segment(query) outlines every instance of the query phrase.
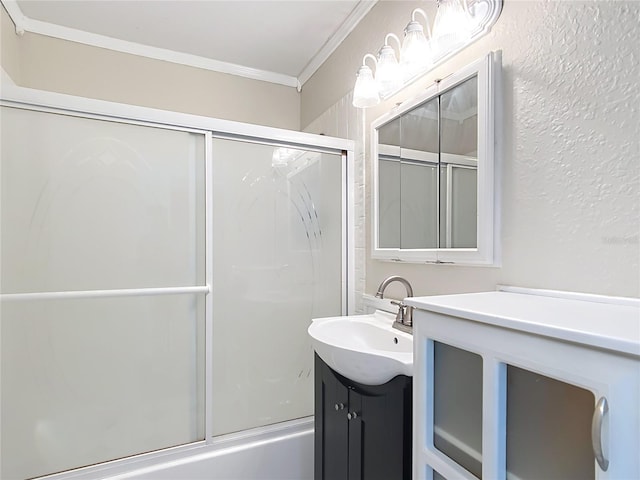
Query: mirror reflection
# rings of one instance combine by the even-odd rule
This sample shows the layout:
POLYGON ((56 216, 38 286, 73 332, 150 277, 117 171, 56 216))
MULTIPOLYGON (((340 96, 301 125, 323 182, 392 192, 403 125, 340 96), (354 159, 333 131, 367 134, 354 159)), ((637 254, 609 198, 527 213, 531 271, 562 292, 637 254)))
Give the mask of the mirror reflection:
POLYGON ((465 248, 477 248, 477 239, 478 91, 478 81, 476 75, 429 99, 378 128, 378 248, 410 249, 465 248))

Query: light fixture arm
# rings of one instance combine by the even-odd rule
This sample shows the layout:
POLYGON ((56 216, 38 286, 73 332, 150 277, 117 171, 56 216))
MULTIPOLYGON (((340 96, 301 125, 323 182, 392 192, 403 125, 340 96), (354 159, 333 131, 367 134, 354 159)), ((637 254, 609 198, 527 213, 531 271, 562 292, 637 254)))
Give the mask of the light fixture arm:
POLYGON ((373 60, 374 64, 374 65, 377 69, 377 58, 372 54, 368 53, 366 54, 365 54, 362 61, 362 65, 365 66, 366 66, 366 60, 367 58, 371 58, 373 60))
POLYGON ((390 46, 388 42, 390 38, 394 38, 397 43, 398 48, 398 52, 400 52, 401 51, 402 43, 398 36, 393 33, 389 33, 385 36, 385 40, 384 44, 385 46, 389 45, 390 46))
POLYGON ((431 40, 432 36, 430 26, 429 19, 426 13, 423 9, 419 8, 417 8, 413 10, 412 15, 411 14, 412 21, 416 22, 416 13, 420 13, 425 20, 426 30, 428 34, 428 40, 431 40))

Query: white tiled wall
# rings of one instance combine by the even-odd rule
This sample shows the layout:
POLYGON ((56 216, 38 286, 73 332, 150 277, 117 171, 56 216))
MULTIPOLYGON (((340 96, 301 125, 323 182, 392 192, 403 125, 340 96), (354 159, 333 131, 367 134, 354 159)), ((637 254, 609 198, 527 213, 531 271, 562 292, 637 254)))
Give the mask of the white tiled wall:
POLYGON ((303 130, 307 132, 349 139, 355 141, 354 162, 355 160, 353 184, 355 209, 354 214, 354 231, 355 295, 355 302, 354 313, 361 313, 365 311, 362 302, 362 296, 365 286, 365 273, 366 258, 365 254, 366 242, 365 203, 365 172, 364 131, 364 112, 352 106, 352 93, 349 93, 332 106, 303 130))

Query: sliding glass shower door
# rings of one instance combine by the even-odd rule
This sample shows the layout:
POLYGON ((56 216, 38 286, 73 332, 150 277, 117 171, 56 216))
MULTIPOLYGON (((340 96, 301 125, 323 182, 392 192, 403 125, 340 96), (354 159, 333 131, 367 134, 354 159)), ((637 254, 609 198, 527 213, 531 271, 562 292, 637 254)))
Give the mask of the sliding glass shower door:
POLYGON ((20 480, 204 439, 204 340, 205 256, 204 231, 206 134, 2 106, 0 191, 1 263, 0 289, 2 478, 20 480))
POLYGON ((219 435, 306 416, 313 415, 313 353, 306 331, 313 317, 338 315, 342 313, 343 287, 342 257, 343 239, 343 177, 346 163, 341 155, 215 138, 213 142, 213 260, 213 434, 219 435))
POLYGON ((212 131, 114 118, 2 101, 1 111, 0 178, 0 479, 32 478, 193 443, 206 447, 215 436, 313 415, 313 353, 306 331, 313 317, 340 315, 346 309, 346 155, 338 149, 292 147, 270 140, 225 137, 212 131))

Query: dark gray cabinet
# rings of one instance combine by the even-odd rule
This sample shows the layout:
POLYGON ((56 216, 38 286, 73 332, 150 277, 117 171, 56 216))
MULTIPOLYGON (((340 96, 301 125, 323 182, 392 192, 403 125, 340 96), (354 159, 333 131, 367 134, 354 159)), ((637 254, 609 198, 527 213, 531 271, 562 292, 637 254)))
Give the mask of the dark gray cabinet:
POLYGON ((411 480, 412 402, 412 377, 398 376, 381 386, 368 386, 352 381, 333 371, 316 353, 315 360, 315 480, 411 480))

